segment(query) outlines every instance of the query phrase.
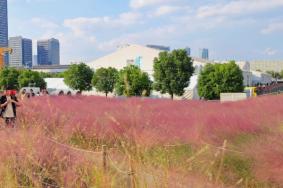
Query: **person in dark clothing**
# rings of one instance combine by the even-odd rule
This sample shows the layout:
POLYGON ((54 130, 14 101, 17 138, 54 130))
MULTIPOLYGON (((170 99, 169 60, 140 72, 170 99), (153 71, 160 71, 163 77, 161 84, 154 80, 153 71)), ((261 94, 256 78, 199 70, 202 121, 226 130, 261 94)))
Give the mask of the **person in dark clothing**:
POLYGON ((16 109, 18 105, 19 107, 19 103, 16 96, 16 91, 11 90, 7 90, 4 95, 0 98, 1 110, 1 117, 3 117, 5 121, 7 127, 8 126, 15 127, 16 113, 16 109))
POLYGON ((61 90, 58 95, 60 96, 64 96, 64 91, 61 90))
POLYGON ((31 97, 35 97, 35 93, 34 93, 33 89, 30 89, 30 93, 31 97))

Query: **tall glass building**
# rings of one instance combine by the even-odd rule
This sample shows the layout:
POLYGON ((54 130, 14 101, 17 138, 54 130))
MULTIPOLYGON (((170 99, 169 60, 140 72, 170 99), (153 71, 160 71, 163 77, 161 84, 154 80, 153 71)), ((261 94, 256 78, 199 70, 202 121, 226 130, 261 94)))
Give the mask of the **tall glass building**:
POLYGON ((31 68, 32 66, 32 40, 30 39, 23 38, 20 36, 16 37, 11 37, 9 40, 9 47, 13 49, 13 53, 9 55, 9 66, 14 67, 18 67, 31 68))
POLYGON ((7 0, 0 0, 0 47, 8 47, 8 24, 7 7, 7 0))
POLYGON ((60 45, 59 40, 53 38, 51 39, 45 40, 41 40, 37 42, 37 64, 40 65, 59 65, 60 63, 60 45))
POLYGON ((204 48, 205 49, 200 49, 200 58, 207 60, 209 59, 209 50, 204 48))
POLYGON ((186 47, 185 49, 187 53, 188 56, 191 56, 191 48, 190 47, 186 47))

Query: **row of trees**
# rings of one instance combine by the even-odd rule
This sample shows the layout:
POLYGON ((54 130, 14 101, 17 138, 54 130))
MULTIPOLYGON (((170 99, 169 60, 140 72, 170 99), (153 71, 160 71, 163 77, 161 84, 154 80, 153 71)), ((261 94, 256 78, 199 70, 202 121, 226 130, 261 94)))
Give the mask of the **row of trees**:
MULTIPOLYGON (((187 54, 186 50, 181 49, 170 52, 161 52, 158 58, 154 58, 154 69, 153 78, 154 82, 152 82, 148 74, 142 71, 139 67, 132 65, 126 67, 119 71, 114 68, 101 68, 94 71, 84 63, 76 64, 71 65, 69 69, 64 73, 55 74, 47 73, 40 73, 29 70, 17 70, 13 68, 5 68, 0 71, 0 85, 2 89, 7 88, 17 89, 28 86, 31 84, 36 87, 45 88, 46 84, 44 80, 47 77, 64 78, 64 82, 73 89, 81 91, 87 91, 95 87, 97 91, 105 93, 106 97, 113 92, 120 96, 150 96, 152 89, 154 89, 163 93, 168 93, 171 97, 173 99, 175 95, 180 96, 184 95, 184 89, 189 86, 191 76, 193 75, 194 71, 192 59, 187 54)), ((244 88, 242 72, 233 60, 232 62, 225 64, 207 64, 201 72, 199 77, 198 88, 199 95, 203 98, 211 100, 220 98, 220 93, 225 92, 242 92, 244 88)))
POLYGON ((192 59, 187 54, 186 50, 181 49, 179 50, 175 50, 171 52, 161 52, 158 58, 154 58, 154 84, 151 80, 148 74, 142 71, 139 67, 132 65, 126 67, 119 71, 114 68, 102 68, 98 69, 94 72, 86 65, 82 63, 73 65, 64 73, 64 80, 67 85, 74 89, 82 91, 85 90, 91 90, 94 86, 99 92, 104 92, 106 96, 111 92, 115 91, 117 95, 132 96, 149 96, 152 89, 154 89, 163 93, 169 93, 173 100, 174 95, 181 96, 184 92, 184 88, 188 87, 190 79, 194 71, 192 59))
POLYGON ((151 81, 147 73, 142 72, 137 66, 132 65, 128 66, 123 69, 119 71, 116 69, 111 67, 107 68, 102 68, 98 69, 93 73, 92 69, 85 64, 81 63, 82 64, 77 64, 71 65, 71 67, 65 72, 64 81, 67 85, 73 89, 81 91, 90 90, 95 87, 97 91, 105 93, 106 97, 115 90, 116 94, 120 95, 129 96, 149 96, 151 89, 151 81))
MULTIPOLYGON (((139 67, 132 65, 126 67, 119 71, 114 68, 102 68, 98 69, 94 72, 90 67, 82 63, 73 65, 64 73, 64 82, 70 87, 76 90, 91 90, 94 86, 97 91, 103 92, 106 96, 114 91, 117 95, 124 96, 149 96, 152 89, 154 89, 163 93, 168 93, 171 97, 173 99, 175 95, 180 96, 184 95, 184 89, 189 86, 191 76, 193 75, 194 71, 192 59, 188 56, 185 50, 180 49, 169 52, 161 52, 158 58, 154 58, 154 75, 153 73, 154 82, 152 82, 148 74, 142 71, 139 67)), ((220 93, 227 92, 242 92, 244 88, 243 83, 243 75, 241 70, 234 61, 232 61, 226 64, 207 64, 201 72, 198 84, 198 90, 200 97, 209 100, 220 99, 220 93)))
POLYGON ((0 86, 2 90, 5 89, 21 89, 19 88, 30 86, 31 84, 35 87, 45 88, 46 87, 46 83, 40 73, 34 71, 28 70, 19 70, 12 68, 10 68, 6 67, 0 71, 0 86))

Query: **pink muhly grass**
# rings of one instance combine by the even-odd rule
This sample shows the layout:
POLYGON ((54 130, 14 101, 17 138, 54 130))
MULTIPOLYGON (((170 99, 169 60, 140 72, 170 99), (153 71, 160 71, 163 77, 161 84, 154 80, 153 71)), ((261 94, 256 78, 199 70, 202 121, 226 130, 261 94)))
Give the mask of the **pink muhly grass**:
POLYGON ((263 97, 235 103, 224 103, 226 104, 191 101, 179 101, 144 99, 106 99, 98 97, 83 97, 77 98, 63 97, 35 98, 30 101, 22 108, 20 118, 25 118, 36 124, 43 124, 49 129, 59 129, 66 135, 71 135, 79 131, 89 137, 93 136, 103 139, 119 138, 132 139, 141 144, 145 143, 150 144, 180 142, 197 143, 203 140, 220 143, 227 139, 242 133, 255 133, 267 128, 271 129, 283 119, 283 114, 282 96, 272 97, 263 97))
POLYGON ((257 141, 247 145, 246 152, 248 156, 253 158, 254 160, 254 172, 257 178, 263 180, 261 181, 266 181, 275 182, 281 185, 283 185, 283 175, 282 177, 283 171, 283 134, 281 133, 274 133, 274 134, 263 136, 262 137, 257 139, 257 141))

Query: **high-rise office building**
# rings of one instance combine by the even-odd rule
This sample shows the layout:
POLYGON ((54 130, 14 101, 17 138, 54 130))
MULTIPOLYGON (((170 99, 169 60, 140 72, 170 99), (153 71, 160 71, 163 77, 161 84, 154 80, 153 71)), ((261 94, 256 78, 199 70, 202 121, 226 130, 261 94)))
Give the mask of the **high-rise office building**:
POLYGON ((205 49, 200 49, 200 58, 208 60, 209 58, 209 50, 204 48, 205 49))
POLYGON ((45 40, 41 40, 37 42, 37 64, 40 65, 59 65, 60 63, 60 47, 59 40, 53 38, 51 39, 45 40))
POLYGON ((188 56, 191 56, 191 48, 187 47, 185 49, 187 53, 188 56))
POLYGON ((8 24, 7 7, 7 0, 0 0, 0 47, 8 47, 8 24))
POLYGON ((13 53, 9 55, 9 66, 14 67, 18 67, 31 68, 32 66, 32 40, 30 39, 23 38, 20 36, 16 37, 13 37, 9 38, 9 47, 13 49, 13 53))
MULTIPOLYGON (((0 0, 0 47, 8 47, 8 23, 7 6, 7 0, 0 0)), ((8 53, 5 53, 4 57, 4 61, 7 66, 9 60, 8 53)))
POLYGON ((24 38, 23 41, 23 65, 26 67, 31 68, 32 66, 32 60, 33 56, 32 49, 32 41, 33 40, 24 38))
POLYGON ((37 60, 38 62, 38 58, 37 55, 33 55, 33 66, 37 66, 38 65, 37 60))

